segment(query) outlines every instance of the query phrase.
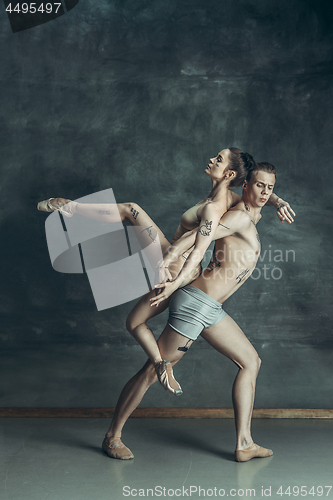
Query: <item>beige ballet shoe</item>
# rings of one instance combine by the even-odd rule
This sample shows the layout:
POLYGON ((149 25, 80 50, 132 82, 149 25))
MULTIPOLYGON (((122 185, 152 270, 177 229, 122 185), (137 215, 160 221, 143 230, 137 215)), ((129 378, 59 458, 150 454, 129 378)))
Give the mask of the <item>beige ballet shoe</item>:
POLYGON ((253 458, 265 458, 273 455, 273 451, 269 449, 266 449, 254 443, 251 446, 243 450, 236 450, 235 453, 235 460, 238 462, 244 462, 248 461, 253 458))
POLYGON ((180 385, 175 379, 173 375, 172 365, 171 365, 170 361, 166 360, 162 360, 155 368, 156 373, 159 381, 165 390, 179 397, 183 392, 180 385))
POLYGON ((126 460, 133 459, 134 457, 133 453, 124 445, 119 437, 115 437, 109 438, 106 436, 103 441, 102 445, 102 449, 107 453, 107 455, 113 458, 121 460, 126 460))
POLYGON ((39 211, 48 212, 58 211, 63 215, 67 217, 72 217, 76 211, 76 207, 77 203, 67 199, 61 198, 50 198, 47 200, 45 200, 38 203, 37 208, 39 211), (58 200, 52 204, 51 201, 58 200))

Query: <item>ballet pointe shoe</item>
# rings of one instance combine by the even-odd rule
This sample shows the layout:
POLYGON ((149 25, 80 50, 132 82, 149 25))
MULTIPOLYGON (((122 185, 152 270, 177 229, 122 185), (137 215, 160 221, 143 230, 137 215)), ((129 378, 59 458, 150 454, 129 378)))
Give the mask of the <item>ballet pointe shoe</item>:
POLYGON ((38 203, 37 208, 39 211, 48 212, 58 211, 63 215, 67 217, 72 217, 76 210, 76 203, 70 200, 62 198, 49 198, 48 200, 44 200, 38 203), (52 200, 56 200, 53 202, 52 204, 52 200))
POLYGON ((251 446, 243 450, 236 450, 235 453, 235 460, 238 462, 244 462, 248 461, 253 458, 265 458, 273 455, 273 451, 269 449, 266 449, 254 443, 251 446))
POLYGON ((102 444, 102 448, 109 457, 121 460, 126 460, 133 459, 134 457, 133 453, 124 445, 119 437, 115 437, 109 438, 106 435, 102 444))
POLYGON ((171 362, 167 360, 162 360, 155 368, 156 373, 159 381, 165 390, 179 397, 183 392, 180 385, 174 378, 173 373, 171 362))

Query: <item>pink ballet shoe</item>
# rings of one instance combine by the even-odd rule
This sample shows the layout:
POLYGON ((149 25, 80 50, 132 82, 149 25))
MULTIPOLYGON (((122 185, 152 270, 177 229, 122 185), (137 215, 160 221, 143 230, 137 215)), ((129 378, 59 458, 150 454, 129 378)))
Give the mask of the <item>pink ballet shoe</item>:
POLYGON ((172 365, 171 365, 170 361, 166 360, 162 360, 155 368, 156 373, 159 381, 165 390, 179 397, 183 392, 180 385, 175 379, 173 375, 172 365))
POLYGON ((67 217, 72 217, 76 211, 76 207, 77 203, 67 199, 61 198, 50 198, 47 200, 45 200, 38 203, 37 208, 39 211, 48 212, 58 211, 63 215, 67 217), (52 205, 51 201, 53 200, 57 200, 52 205))

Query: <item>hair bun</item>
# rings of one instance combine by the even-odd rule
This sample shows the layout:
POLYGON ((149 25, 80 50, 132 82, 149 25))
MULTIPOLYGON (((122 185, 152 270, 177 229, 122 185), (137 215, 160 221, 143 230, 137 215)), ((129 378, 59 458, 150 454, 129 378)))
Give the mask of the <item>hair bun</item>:
POLYGON ((242 158, 244 162, 244 167, 245 167, 247 171, 251 171, 254 167, 255 165, 255 161, 253 157, 253 156, 248 153, 243 153, 243 158, 242 158))

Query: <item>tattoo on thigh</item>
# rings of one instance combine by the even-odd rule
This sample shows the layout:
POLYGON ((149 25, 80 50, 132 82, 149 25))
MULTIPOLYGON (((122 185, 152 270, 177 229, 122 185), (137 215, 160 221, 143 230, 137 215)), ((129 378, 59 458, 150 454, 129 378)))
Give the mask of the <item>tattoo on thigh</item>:
POLYGON ((236 277, 236 279, 238 282, 239 283, 243 280, 248 273, 249 271, 249 269, 246 269, 236 277))
POLYGON ((137 217, 139 213, 139 211, 135 210, 132 206, 131 211, 132 215, 133 214, 134 219, 137 219, 137 217))
POLYGON ((201 226, 200 226, 199 230, 200 234, 204 236, 209 236, 211 233, 212 227, 212 221, 210 221, 206 220, 204 224, 201 226))
POLYGON ((188 351, 188 350, 190 346, 191 348, 191 346, 194 341, 194 340, 189 339, 185 345, 185 346, 180 347, 179 346, 177 350, 184 352, 188 351), (187 346, 190 342, 190 344, 188 348, 187 346))

